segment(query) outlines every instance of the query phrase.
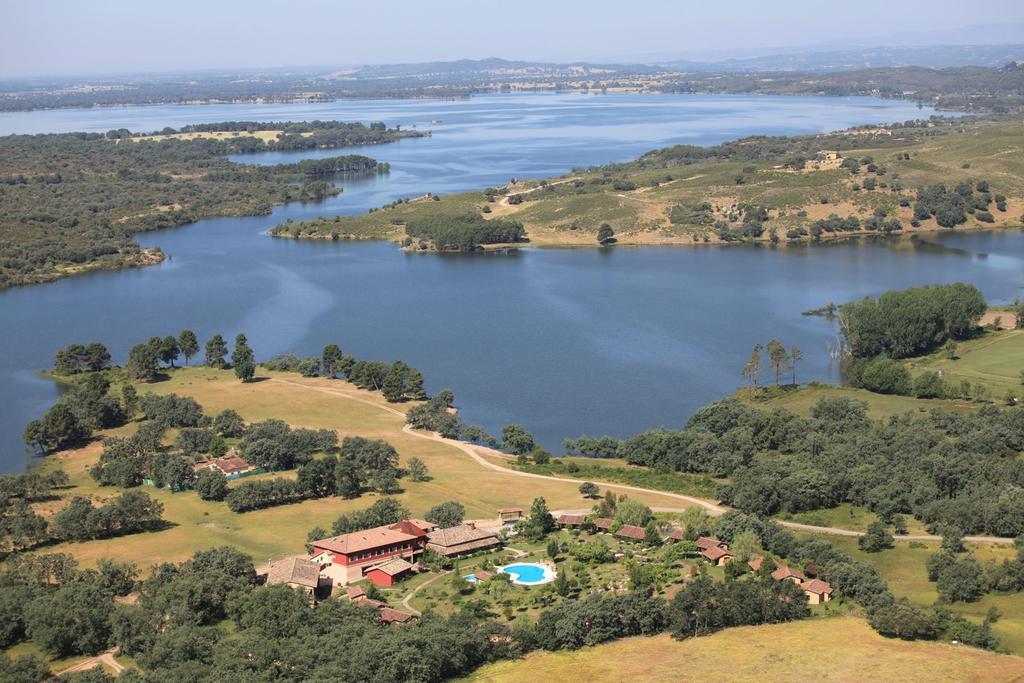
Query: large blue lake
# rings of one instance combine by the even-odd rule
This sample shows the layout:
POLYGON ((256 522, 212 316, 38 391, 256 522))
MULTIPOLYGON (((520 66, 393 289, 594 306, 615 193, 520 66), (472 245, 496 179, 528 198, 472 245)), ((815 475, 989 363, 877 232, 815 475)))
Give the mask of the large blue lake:
MULTIPOLYGON (((799 379, 837 379, 825 345, 836 335, 827 321, 799 315, 804 310, 896 287, 960 280, 976 283, 993 303, 1013 300, 1023 283, 1024 238, 1016 234, 949 234, 924 240, 868 241, 800 248, 726 247, 560 250, 527 249, 505 255, 443 257, 405 254, 387 242, 351 244, 272 240, 264 231, 284 219, 361 212, 399 197, 466 190, 518 178, 560 174, 575 166, 629 160, 656 146, 680 143, 707 145, 746 135, 807 133, 930 115, 913 104, 864 98, 809 98, 550 94, 486 96, 456 101, 364 101, 309 105, 206 105, 48 111, 0 115, 0 133, 127 128, 144 131, 202 121, 331 119, 373 121, 432 129, 434 136, 362 150, 392 165, 391 175, 344 183, 344 194, 321 203, 279 207, 272 216, 207 220, 188 227, 140 236, 141 243, 162 247, 172 258, 156 268, 92 274, 0 294, 0 472, 24 468, 23 426, 57 398, 56 386, 36 375, 70 341, 104 341, 120 363, 133 343, 192 327, 202 339, 244 331, 261 359, 283 350, 316 355, 328 341, 359 357, 405 361, 424 370, 431 391, 451 386, 466 420, 496 432, 507 422, 521 422, 552 449, 565 437, 583 434, 624 436, 650 427, 679 425, 699 406, 735 390, 752 345, 775 337, 806 352, 799 379)), ((241 158, 254 163, 278 162, 284 155, 268 154, 241 158)))

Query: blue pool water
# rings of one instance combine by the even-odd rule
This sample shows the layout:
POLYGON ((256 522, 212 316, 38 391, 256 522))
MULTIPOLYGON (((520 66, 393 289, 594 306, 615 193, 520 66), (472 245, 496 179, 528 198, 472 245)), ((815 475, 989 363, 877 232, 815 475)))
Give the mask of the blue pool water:
POLYGON ((513 583, 521 585, 533 585, 546 583, 553 580, 555 576, 555 571, 542 565, 530 563, 520 563, 505 566, 499 569, 499 571, 511 575, 513 583))

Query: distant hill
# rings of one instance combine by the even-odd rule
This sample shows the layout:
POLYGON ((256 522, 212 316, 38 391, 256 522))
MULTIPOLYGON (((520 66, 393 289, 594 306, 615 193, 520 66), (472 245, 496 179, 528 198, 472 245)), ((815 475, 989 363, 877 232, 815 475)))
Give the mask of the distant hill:
POLYGON ((645 64, 594 64, 582 62, 566 63, 536 62, 487 58, 476 60, 465 59, 452 61, 377 65, 367 65, 332 72, 329 77, 365 80, 386 79, 493 76, 498 77, 537 75, 607 76, 617 74, 637 74, 656 73, 664 70, 665 66, 645 64))
POLYGON ((1024 59, 1024 44, 1002 45, 965 45, 882 47, 828 51, 805 51, 710 62, 681 60, 662 63, 665 67, 680 70, 714 72, 768 72, 783 71, 830 72, 880 68, 913 66, 937 69, 967 66, 999 67, 1009 62, 1024 59))

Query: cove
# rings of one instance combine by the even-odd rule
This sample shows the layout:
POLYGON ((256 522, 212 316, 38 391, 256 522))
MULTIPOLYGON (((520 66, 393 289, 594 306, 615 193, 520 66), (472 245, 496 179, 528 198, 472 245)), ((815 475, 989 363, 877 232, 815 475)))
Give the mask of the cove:
MULTIPOLYGON (((0 293, 0 471, 19 471, 28 461, 21 442, 22 427, 57 398, 57 387, 36 373, 52 364, 53 352, 73 341, 104 341, 120 363, 135 342, 192 328, 204 342, 211 335, 245 332, 260 359, 282 351, 318 355, 324 343, 335 342, 357 357, 405 361, 424 370, 430 391, 451 387, 466 420, 496 432, 507 422, 522 422, 547 447, 557 449, 562 438, 583 434, 623 436, 656 426, 679 426, 699 406, 734 391, 752 344, 774 338, 805 350, 798 379, 838 380, 825 348, 836 332, 825 320, 800 316, 800 311, 896 287, 962 280, 978 285, 992 303, 1009 302, 1020 291, 1024 242, 1019 234, 950 234, 917 240, 866 241, 781 248, 762 246, 570 250, 525 249, 507 254, 444 256, 405 254, 388 243, 325 243, 270 239, 264 231, 284 219, 359 212, 404 196, 465 190, 518 178, 558 174, 574 166, 628 160, 655 146, 678 143, 709 144, 756 133, 792 134, 929 115, 909 103, 863 99, 560 94, 482 97, 451 102, 416 101, 344 102, 316 105, 223 105, 67 110, 0 116, 0 131, 152 129, 199 121, 331 118, 398 123, 434 129, 433 137, 356 150, 392 164, 390 176, 340 181, 346 192, 321 204, 282 206, 272 216, 208 220, 178 229, 139 236, 142 244, 162 247, 172 258, 157 267, 95 274, 0 293)), ((243 161, 274 164, 285 155, 266 154, 243 161)))

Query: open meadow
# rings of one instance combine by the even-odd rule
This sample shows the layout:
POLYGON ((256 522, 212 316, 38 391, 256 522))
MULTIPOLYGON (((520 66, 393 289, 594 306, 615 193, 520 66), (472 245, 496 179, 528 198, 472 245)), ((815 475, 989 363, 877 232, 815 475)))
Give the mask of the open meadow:
POLYGON ((529 680, 579 680, 596 681, 663 680, 704 681, 710 679, 733 681, 811 680, 818 681, 1015 681, 1024 677, 1024 659, 941 643, 905 641, 883 638, 857 617, 832 617, 776 625, 732 628, 706 637, 677 641, 666 635, 630 638, 572 652, 536 653, 519 660, 501 662, 481 668, 467 680, 495 683, 529 680))

